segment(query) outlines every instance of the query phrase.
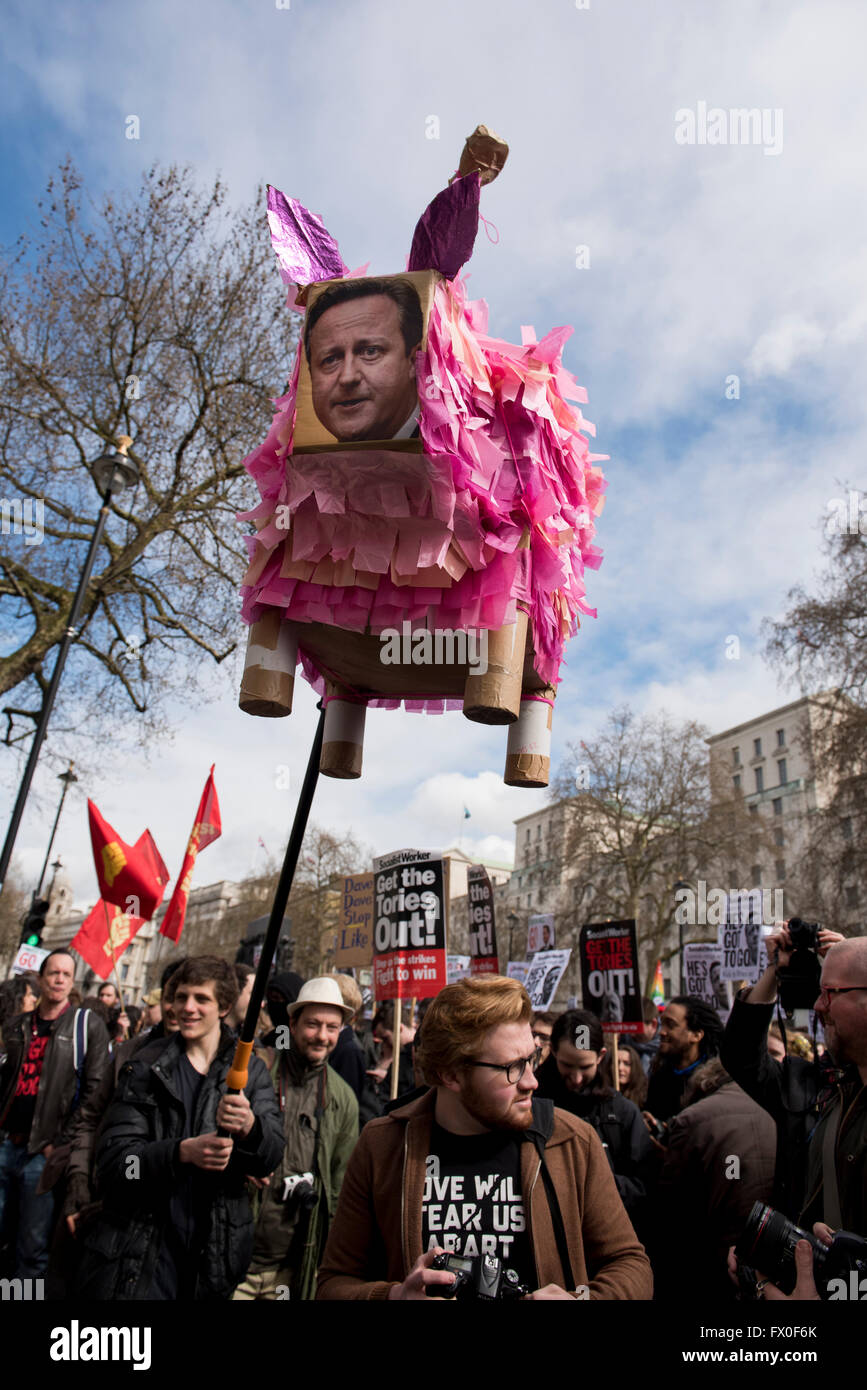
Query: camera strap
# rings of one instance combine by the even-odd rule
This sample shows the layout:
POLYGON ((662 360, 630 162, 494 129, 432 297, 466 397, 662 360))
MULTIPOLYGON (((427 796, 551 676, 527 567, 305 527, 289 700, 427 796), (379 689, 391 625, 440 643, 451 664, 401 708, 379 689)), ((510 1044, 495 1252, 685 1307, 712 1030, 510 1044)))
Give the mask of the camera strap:
POLYGON ((822 1145, 823 1200, 823 1219, 834 1232, 842 1227, 842 1220, 836 1166, 836 1142, 843 1109, 839 1093, 828 1110, 822 1145))
POLYGON ((544 1155, 545 1141, 541 1135, 533 1134, 533 1140, 540 1158, 541 1174, 551 1216, 557 1250, 566 1283, 567 1292, 576 1289, 576 1284, 569 1255, 567 1238, 561 1210, 554 1183, 546 1164, 544 1155))

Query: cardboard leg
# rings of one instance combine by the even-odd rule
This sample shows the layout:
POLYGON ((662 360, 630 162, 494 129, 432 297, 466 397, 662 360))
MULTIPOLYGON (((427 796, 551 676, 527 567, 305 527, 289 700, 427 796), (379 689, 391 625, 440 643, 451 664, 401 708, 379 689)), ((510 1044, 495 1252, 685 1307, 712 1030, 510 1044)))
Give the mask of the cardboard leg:
POLYGON ((464 692, 463 714, 471 721, 493 725, 512 724, 518 717, 520 709, 521 685, 524 664, 527 628, 527 614, 518 608, 515 623, 484 633, 485 643, 480 650, 486 655, 487 669, 483 674, 470 673, 467 677, 464 692))
POLYGON ((522 694, 519 720, 509 727, 504 782, 509 786, 544 787, 549 783, 552 718, 555 692, 552 687, 522 694))
POLYGON ((249 628, 245 668, 242 678, 239 705, 244 712, 262 717, 284 717, 291 714, 294 684, 294 673, 297 660, 297 632, 295 624, 283 621, 278 609, 272 609, 249 628))
POLYGON ((366 704, 350 699, 343 687, 327 682, 326 689, 325 723, 320 768, 321 774, 342 779, 356 779, 361 777, 366 704))

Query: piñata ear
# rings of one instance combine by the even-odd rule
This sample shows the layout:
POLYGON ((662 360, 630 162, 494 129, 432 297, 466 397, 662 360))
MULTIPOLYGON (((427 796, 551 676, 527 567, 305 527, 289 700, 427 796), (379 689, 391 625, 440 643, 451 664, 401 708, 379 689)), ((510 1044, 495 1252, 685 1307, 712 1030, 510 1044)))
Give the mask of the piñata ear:
POLYGON ((478 228, 481 180, 477 170, 457 179, 434 198, 420 218, 415 230, 407 267, 407 271, 436 270, 451 280, 471 256, 478 228))
POLYGON ((336 242, 323 224, 321 217, 311 212, 296 200, 288 198, 279 190, 268 184, 267 197, 267 214, 272 243, 278 262, 282 279, 287 284, 303 285, 344 276, 349 272, 342 259, 336 242))

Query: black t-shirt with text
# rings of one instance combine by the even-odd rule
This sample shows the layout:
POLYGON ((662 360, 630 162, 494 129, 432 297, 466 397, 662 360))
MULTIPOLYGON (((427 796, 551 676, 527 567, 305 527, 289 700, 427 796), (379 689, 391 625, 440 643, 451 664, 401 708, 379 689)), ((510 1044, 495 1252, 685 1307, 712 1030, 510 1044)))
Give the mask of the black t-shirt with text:
POLYGON ((536 1287, 535 1269, 528 1235, 521 1186, 520 1161, 520 1136, 504 1130, 469 1136, 452 1134, 434 1122, 426 1167, 422 1214, 424 1250, 438 1246, 468 1259, 487 1254, 496 1255, 532 1289, 536 1287))

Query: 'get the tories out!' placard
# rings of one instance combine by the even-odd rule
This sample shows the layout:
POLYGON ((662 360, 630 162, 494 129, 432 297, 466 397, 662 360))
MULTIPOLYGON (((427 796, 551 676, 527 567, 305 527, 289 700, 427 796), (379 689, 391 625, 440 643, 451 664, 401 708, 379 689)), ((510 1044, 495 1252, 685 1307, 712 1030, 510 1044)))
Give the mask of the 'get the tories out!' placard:
POLYGON ((435 995, 447 984, 446 938, 447 871, 443 859, 428 852, 409 849, 397 851, 374 860, 374 941, 373 986, 376 1000, 399 998, 427 998, 435 995))

